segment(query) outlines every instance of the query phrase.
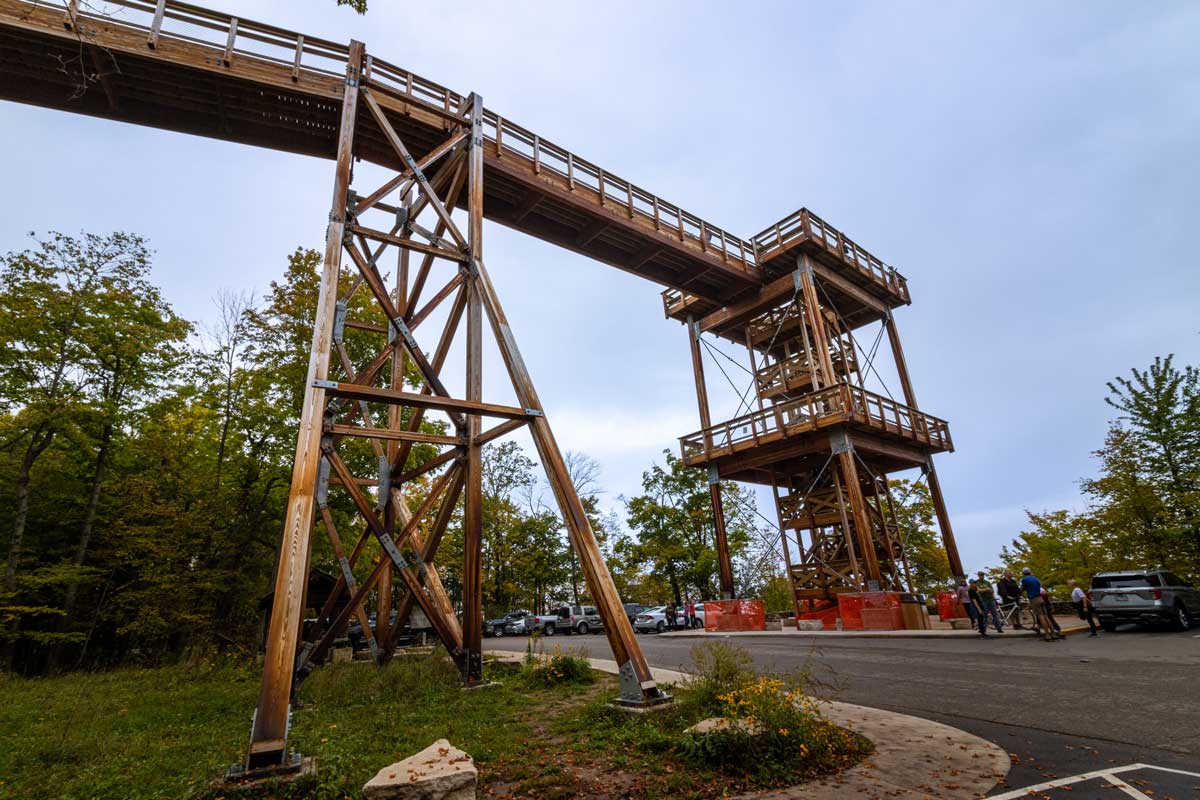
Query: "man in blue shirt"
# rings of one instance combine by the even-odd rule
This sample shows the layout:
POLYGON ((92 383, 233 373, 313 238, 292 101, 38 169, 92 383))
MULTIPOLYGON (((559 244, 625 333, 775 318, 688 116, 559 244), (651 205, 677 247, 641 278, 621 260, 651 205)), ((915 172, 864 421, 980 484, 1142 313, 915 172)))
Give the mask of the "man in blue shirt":
POLYGON ((1020 581, 1020 587, 1028 599, 1035 621, 1035 627, 1042 633, 1044 641, 1052 641, 1055 637, 1048 615, 1049 611, 1045 606, 1042 596, 1042 586, 1040 580, 1033 575, 1029 567, 1023 567, 1022 572, 1022 577, 1020 581))

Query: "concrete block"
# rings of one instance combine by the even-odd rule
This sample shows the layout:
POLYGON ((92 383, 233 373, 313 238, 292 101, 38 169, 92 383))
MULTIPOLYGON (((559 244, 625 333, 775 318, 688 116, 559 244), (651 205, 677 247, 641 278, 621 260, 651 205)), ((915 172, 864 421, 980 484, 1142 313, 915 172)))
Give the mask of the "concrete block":
POLYGON ((801 631, 820 631, 824 629, 824 625, 822 620, 800 620, 798 624, 801 631))
POLYGON ((332 661, 335 663, 351 662, 354 656, 352 647, 341 647, 332 649, 332 661))
POLYGON ((966 618, 954 618, 947 620, 953 630, 971 630, 974 626, 970 619, 966 618))
POLYGON ((765 620, 764 630, 769 631, 782 631, 782 621, 777 617, 765 620))
POLYGON ((452 745, 445 739, 441 739, 416 754, 382 769, 362 787, 365 800, 474 800, 477 780, 477 771, 470 756, 452 745))

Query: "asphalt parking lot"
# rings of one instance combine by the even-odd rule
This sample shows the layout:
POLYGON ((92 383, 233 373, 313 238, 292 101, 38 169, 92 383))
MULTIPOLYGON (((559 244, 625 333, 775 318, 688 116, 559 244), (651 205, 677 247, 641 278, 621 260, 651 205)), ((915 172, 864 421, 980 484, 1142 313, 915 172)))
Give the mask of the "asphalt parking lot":
MULTIPOLYGON (((1035 786, 1034 798, 1091 797, 1200 798, 1200 629, 1184 632, 1129 627, 1093 638, 1079 634, 1051 644, 1032 638, 880 639, 726 636, 721 639, 748 649, 762 670, 810 669, 819 694, 835 699, 925 717, 989 739, 1008 750, 1014 763, 1006 781, 990 795, 1005 798, 1024 796, 1035 786)), ((691 648, 703 640, 665 634, 638 637, 652 665, 677 669, 689 666, 691 648)), ((605 657, 609 649, 603 636, 563 638, 563 645, 585 647, 593 656, 605 657)), ((492 640, 488 646, 524 651, 525 638, 492 640)))

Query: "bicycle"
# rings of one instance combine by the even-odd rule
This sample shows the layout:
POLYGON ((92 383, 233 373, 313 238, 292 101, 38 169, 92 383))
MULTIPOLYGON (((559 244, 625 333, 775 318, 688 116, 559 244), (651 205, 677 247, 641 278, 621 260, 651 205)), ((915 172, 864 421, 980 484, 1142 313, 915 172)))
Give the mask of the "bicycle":
POLYGON ((1022 628, 1035 630, 1037 621, 1031 608, 1026 598, 1021 598, 1014 602, 1006 603, 999 606, 1001 620, 1003 625, 1014 628, 1022 628))

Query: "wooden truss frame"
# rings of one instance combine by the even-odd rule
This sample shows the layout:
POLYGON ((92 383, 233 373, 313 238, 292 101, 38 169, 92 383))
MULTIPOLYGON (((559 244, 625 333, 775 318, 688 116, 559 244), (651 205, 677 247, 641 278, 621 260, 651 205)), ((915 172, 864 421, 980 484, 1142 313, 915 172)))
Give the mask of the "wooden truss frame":
POLYGON ((637 707, 670 700, 656 685, 627 618, 483 260, 483 108, 480 96, 471 94, 446 119, 444 138, 418 160, 399 135, 371 88, 360 83, 365 47, 352 41, 343 96, 333 194, 312 345, 267 644, 262 684, 245 769, 256 772, 290 766, 286 740, 293 685, 327 649, 353 616, 359 620, 375 658, 386 660, 409 612, 418 605, 461 670, 467 687, 483 682, 481 583, 482 510, 481 451, 485 444, 526 425, 546 473, 620 671, 620 703, 637 707), (342 571, 318 622, 334 618, 301 647, 301 625, 315 518, 321 521, 342 571), (355 133, 366 122, 385 137, 402 168, 367 195, 351 191, 355 133), (352 363, 342 337, 347 327, 378 328, 345 318, 349 298, 366 290, 388 321, 388 342, 365 366, 352 363), (462 497, 464 546, 461 626, 435 566, 439 545, 462 497), (483 401, 483 349, 486 318, 520 406, 500 405, 483 401), (327 505, 331 487, 346 493, 365 526, 348 550, 327 505), (440 376, 459 327, 465 328, 465 398, 452 397, 440 376), (375 480, 356 477, 338 445, 355 437, 369 440, 381 468, 375 480), (436 310, 450 309, 431 356, 417 343, 416 332, 436 310), (357 563, 371 538, 379 542, 381 555, 364 579, 355 577, 357 563), (421 422, 432 411, 446 415, 454 435, 422 433, 421 422), (404 469, 416 443, 447 448, 417 468, 404 469), (388 250, 398 253, 396 283, 389 289, 376 263, 388 250), (358 273, 344 296, 337 296, 344 253, 358 273), (413 364, 424 382, 420 393, 403 389, 405 363, 413 364), (436 266, 453 264, 453 274, 426 300, 427 286, 436 285, 436 266), (376 631, 369 626, 365 604, 373 590, 379 599, 376 631), (406 589, 390 626, 393 580, 406 589), (387 427, 380 427, 370 413, 371 405, 387 407, 387 427), (335 602, 347 593, 351 598, 334 617, 335 602), (411 514, 405 492, 422 500, 411 514), (374 501, 361 487, 376 484, 374 501), (484 431, 483 418, 499 420, 484 431), (465 209, 465 224, 454 214, 465 209))

